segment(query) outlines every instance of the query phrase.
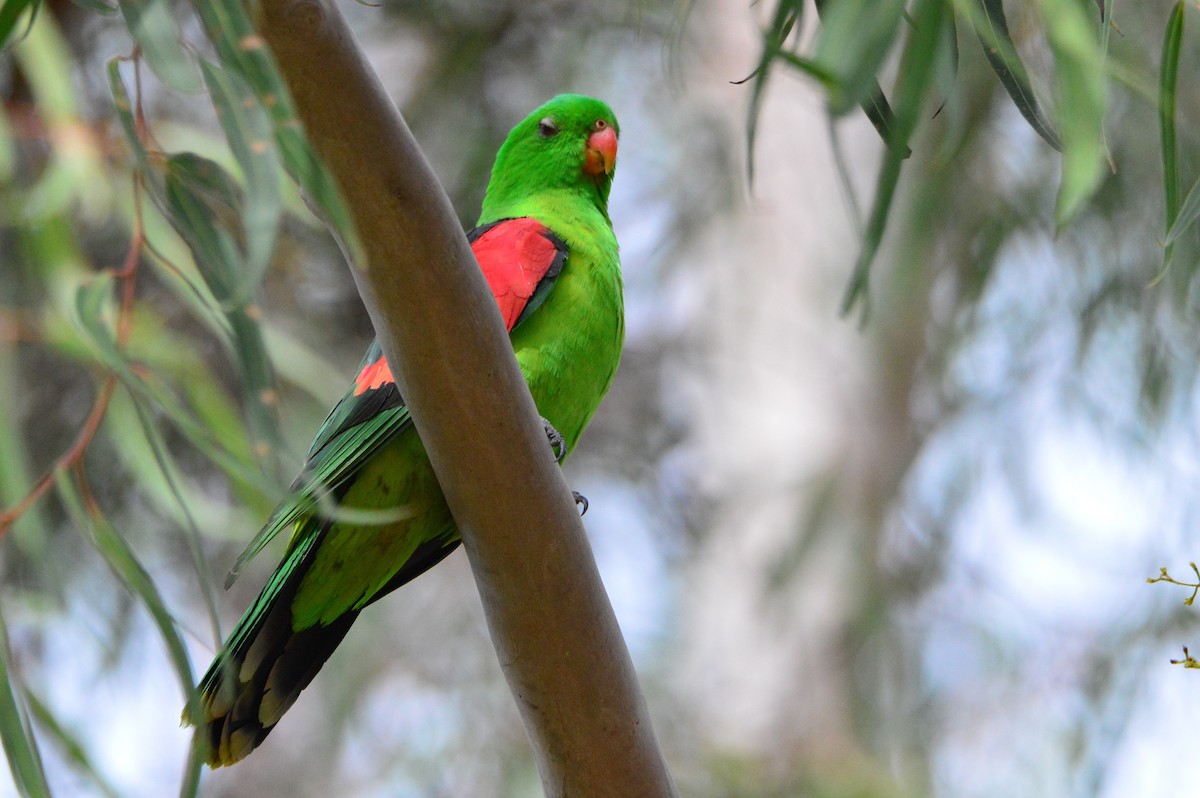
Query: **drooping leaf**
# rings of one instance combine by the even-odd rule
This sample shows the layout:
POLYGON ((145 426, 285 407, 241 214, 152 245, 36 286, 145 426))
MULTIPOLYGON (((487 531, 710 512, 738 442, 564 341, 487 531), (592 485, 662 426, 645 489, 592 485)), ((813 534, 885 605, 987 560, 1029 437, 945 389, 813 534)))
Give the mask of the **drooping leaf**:
POLYGON ((191 250, 196 264, 214 296, 223 305, 229 305, 235 291, 237 277, 242 261, 239 243, 242 200, 238 186, 219 164, 191 153, 183 153, 167 157, 164 187, 166 213, 191 250))
MULTIPOLYGON (((68 474, 60 474, 56 482, 59 497, 68 514, 103 558, 128 592, 139 600, 147 611, 163 642, 181 688, 185 703, 195 699, 195 682, 186 650, 175 620, 152 577, 125 540, 96 508, 86 506, 68 474)), ((180 791, 181 798, 192 798, 198 793, 199 775, 199 763, 191 755, 186 763, 180 791)))
POLYGON ((120 196, 121 210, 130 229, 140 223, 147 244, 144 263, 154 269, 158 278, 174 293, 204 327, 220 340, 228 340, 231 334, 225 314, 193 261, 190 250, 155 202, 144 193, 139 197, 130 192, 120 196))
POLYGON ((244 231, 245 260, 235 280, 236 290, 232 300, 234 305, 245 305, 251 300, 271 261, 283 212, 283 199, 280 183, 279 163, 270 122, 253 93, 241 78, 206 61, 201 61, 201 69, 220 122, 245 179, 245 200, 241 208, 241 223, 244 231))
POLYGON ((25 10, 32 9, 32 13, 36 14, 40 4, 37 0, 4 0, 0 7, 0 49, 5 47, 9 44, 9 40, 13 33, 25 10))
MULTIPOLYGON (((894 132, 894 114, 880 86, 876 82, 872 91, 866 98, 861 101, 861 106, 867 117, 885 143, 897 142, 894 132)), ((901 143, 899 151, 900 159, 906 159, 911 156, 911 148, 901 143)))
MULTIPOLYGON (((804 5, 801 0, 778 0, 771 22, 762 33, 762 45, 759 63, 751 76, 753 80, 751 99, 748 107, 747 136, 748 169, 750 180, 753 181, 754 158, 754 146, 761 109, 762 98, 771 66, 775 57, 783 52, 783 45, 797 23, 802 20, 804 5)), ((736 83, 744 83, 750 77, 736 83)))
POLYGON ((831 4, 823 0, 817 6, 822 22, 813 59, 833 76, 833 83, 828 92, 830 112, 838 117, 869 100, 878 89, 877 75, 897 36, 897 30, 904 13, 903 3, 893 0, 841 0, 831 4))
POLYGON ((886 149, 877 180, 872 210, 868 219, 860 254, 843 298, 841 313, 848 314, 859 301, 867 299, 870 270, 882 240, 900 174, 903 150, 916 128, 924 100, 933 82, 932 77, 938 61, 943 56, 942 16, 947 13, 942 0, 920 0, 914 5, 913 20, 897 74, 895 123, 891 131, 892 139, 886 149))
POLYGON ((149 412, 136 397, 131 397, 142 435, 149 446, 159 474, 169 490, 177 516, 184 528, 190 557, 203 595, 214 638, 218 640, 222 638, 214 588, 215 580, 200 540, 201 534, 190 507, 199 505, 199 502, 185 500, 182 489, 178 470, 157 427, 151 420, 149 412))
POLYGON ((257 457, 277 468, 277 456, 283 444, 276 409, 278 394, 271 365, 257 324, 255 307, 239 301, 239 276, 244 270, 245 257, 234 233, 240 233, 245 204, 231 177, 215 162, 190 153, 168 157, 165 186, 167 209, 177 229, 191 248, 194 257, 215 297, 223 304, 230 327, 235 354, 242 373, 245 405, 257 457))
POLYGON ((258 469, 224 444, 212 428, 198 421, 169 389, 157 380, 153 373, 135 374, 117 347, 111 325, 106 319, 112 317, 112 278, 106 274, 99 274, 79 287, 76 295, 73 320, 89 346, 91 355, 102 366, 115 374, 128 389, 163 413, 198 452, 205 456, 237 482, 253 486, 262 494, 277 500, 283 495, 277 486, 264 478, 258 469))
MULTIPOLYGON (((1159 103, 1160 136, 1163 173, 1165 220, 1168 238, 1179 217, 1180 205, 1179 170, 1177 151, 1176 107, 1178 72, 1184 24, 1184 0, 1180 0, 1175 5, 1169 18, 1163 41, 1160 70, 1159 103)), ((1165 244, 1163 269, 1167 269, 1173 254, 1173 238, 1165 244)))
POLYGON ((1002 0, 978 0, 982 15, 966 4, 967 15, 973 23, 988 61, 1018 110, 1038 135, 1056 150, 1062 151, 1063 145, 1053 126, 1043 113, 1034 93, 1028 73, 1015 48, 1008 27, 1002 0))
POLYGON ((289 91, 265 42, 254 28, 242 0, 193 0, 193 5, 224 67, 241 76, 257 97, 260 105, 269 114, 283 164, 337 235, 352 262, 363 263, 364 254, 348 208, 338 187, 309 144, 289 91))
POLYGON ((184 695, 191 695, 195 684, 186 650, 175 621, 152 577, 125 540, 96 508, 87 506, 69 475, 62 472, 56 481, 59 497, 72 520, 106 562, 129 593, 140 601, 149 614, 162 640, 184 695))
POLYGON ((12 658, 8 641, 8 635, 2 612, 0 612, 0 738, 15 785, 23 798, 50 798, 51 793, 47 784, 35 737, 17 696, 22 692, 15 687, 12 671, 12 658))
POLYGON ((1049 43, 1055 58, 1063 151, 1063 166, 1055 213, 1056 224, 1060 229, 1075 216, 1099 185, 1105 168, 1104 122, 1107 106, 1106 73, 1092 23, 1083 7, 1073 0, 1041 0, 1042 14, 1049 43))
POLYGON ((130 32, 150 67, 163 83, 175 90, 186 93, 195 93, 201 89, 190 54, 182 45, 179 27, 171 13, 169 4, 164 0, 119 0, 119 6, 130 32))
MULTIPOLYGON (((885 144, 894 141, 891 131, 894 124, 894 116, 891 108, 874 72, 872 72, 864 94, 856 100, 885 144)), ((815 71, 819 71, 831 99, 831 112, 838 115, 832 104, 835 92, 839 92, 839 77, 827 66, 819 62, 820 55, 818 51, 818 61, 814 63, 815 71)), ((828 0, 817 0, 816 7, 819 13, 823 12, 828 0)), ((902 158, 908 158, 912 151, 905 144, 900 152, 902 158)), ((888 46, 881 46, 885 55, 888 46)))

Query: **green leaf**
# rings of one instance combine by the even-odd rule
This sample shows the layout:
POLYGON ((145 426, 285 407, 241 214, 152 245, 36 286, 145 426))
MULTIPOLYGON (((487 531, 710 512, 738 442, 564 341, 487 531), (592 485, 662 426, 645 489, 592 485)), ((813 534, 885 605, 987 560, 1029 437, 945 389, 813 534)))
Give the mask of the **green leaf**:
POLYGON ((215 580, 200 541, 200 531, 190 510, 190 506, 203 506, 203 502, 192 502, 185 500, 181 489, 178 469, 169 454, 166 445, 144 406, 133 396, 132 401, 141 430, 141 437, 148 443, 157 468, 157 472, 165 482, 173 500, 177 517, 184 529, 193 568, 199 582, 215 640, 221 638, 220 626, 214 589, 215 580))
POLYGON ((218 163, 191 153, 168 156, 166 163, 165 194, 166 203, 163 209, 191 250, 196 264, 215 298, 223 305, 231 305, 242 258, 235 235, 240 234, 242 202, 239 189, 230 175, 218 163))
POLYGON ((213 429, 201 423, 151 374, 144 377, 134 373, 118 349, 106 317, 111 318, 111 278, 106 272, 81 285, 76 294, 73 320, 89 345, 91 353, 102 366, 113 372, 130 391, 162 412, 196 449, 236 481, 256 488, 260 494, 281 498, 283 493, 276 485, 264 479, 259 470, 224 444, 213 429))
POLYGON ((276 458, 283 445, 276 408, 278 395, 272 369, 256 319, 258 308, 238 302, 238 276, 243 270, 243 258, 231 230, 240 230, 240 221, 245 206, 231 177, 216 163, 190 153, 169 157, 166 184, 168 211, 177 229, 191 248, 196 262, 214 295, 225 307, 236 357, 242 371, 245 405, 257 455, 277 468, 276 458))
POLYGON ((1106 73, 1099 46, 1093 33, 1093 25, 1085 9, 1074 0, 1041 0, 1042 12, 1047 37, 1056 62, 1058 77, 1059 113, 1063 146, 1063 167, 1055 214, 1056 225, 1061 228, 1074 217, 1099 186, 1105 166, 1104 133, 1103 127, 1107 104, 1106 73))
MULTIPOLYGON (((1165 245, 1163 270, 1169 265, 1173 252, 1173 238, 1169 235, 1176 225, 1180 210, 1179 170, 1177 151, 1176 109, 1178 72, 1184 24, 1184 0, 1180 0, 1174 6, 1168 22, 1163 41, 1160 72, 1159 111, 1161 150, 1163 173, 1165 218, 1168 240, 1165 245)), ((1196 194, 1195 187, 1190 194, 1196 194)))
POLYGON ((903 150, 916 128, 924 99, 931 85, 936 66, 946 44, 943 34, 943 16, 946 10, 942 0, 920 0, 914 5, 913 20, 897 74, 895 122, 878 176, 872 210, 866 226, 862 248, 842 302, 841 314, 848 314, 859 300, 867 298, 870 269, 882 240, 900 174, 903 150))
POLYGON ((0 612, 0 737, 15 785, 23 798, 50 798, 51 793, 46 781, 37 747, 37 743, 17 697, 20 691, 15 689, 11 666, 12 661, 3 614, 0 612))
MULTIPOLYGON (((802 0, 778 0, 770 25, 762 32, 762 48, 759 63, 751 76, 754 80, 748 111, 747 128, 748 177, 753 181, 754 149, 763 93, 773 60, 783 53, 782 47, 796 24, 802 19, 804 7, 802 0)), ((734 83, 744 83, 748 78, 734 83)), ((806 60, 797 59, 807 64, 806 60)))
POLYGON ((1017 53, 1008 28, 1002 0, 968 0, 958 6, 972 22, 989 63, 1017 108, 1033 129, 1055 150, 1062 151, 1063 145, 1049 120, 1044 115, 1033 91, 1026 68, 1017 53), (972 6, 972 2, 978 2, 982 15, 972 6))
MULTIPOLYGON (((0 8, 0 48, 4 48, 26 9, 32 9, 35 15, 39 7, 37 0, 4 0, 0 8)), ((32 16, 29 21, 32 25, 32 16)))
POLYGON ((877 77, 880 68, 897 37, 897 30, 905 8, 899 0, 843 0, 833 3, 823 0, 816 5, 823 19, 817 40, 814 60, 831 74, 834 80, 829 92, 829 109, 836 116, 843 115, 871 98, 878 86, 877 77))
MULTIPOLYGON (((168 609, 153 579, 124 540, 97 509, 86 507, 68 475, 60 474, 56 482, 59 497, 68 514, 80 529, 87 533, 87 537, 131 595, 137 597, 148 612, 164 643, 168 656, 181 686, 185 704, 196 699, 195 683, 187 653, 173 616, 168 609)), ((185 766, 180 795, 186 798, 197 795, 199 779, 199 762, 193 752, 185 766)))
POLYGON ((121 210, 131 231, 140 220, 147 244, 145 263, 152 267, 163 282, 210 332, 222 340, 228 340, 231 331, 218 301, 212 294, 195 264, 187 245, 177 233, 154 200, 143 191, 139 207, 134 207, 135 193, 131 191, 121 195, 121 210))
POLYGON ((192 4, 217 52, 222 65, 243 78, 258 98, 259 104, 268 111, 274 130, 275 139, 285 168, 299 184, 338 237, 351 262, 359 264, 365 262, 365 256, 349 211, 336 184, 308 143, 289 91, 265 42, 255 29, 241 0, 193 0, 192 4))
POLYGON ((68 514, 108 565, 130 594, 139 599, 149 614, 162 639, 184 695, 193 695, 195 683, 186 650, 175 621, 153 579, 124 539, 98 510, 86 506, 68 474, 60 474, 56 482, 59 497, 68 514))
POLYGON ((195 93, 201 89, 189 52, 183 47, 178 26, 170 11, 169 4, 163 0, 119 0, 119 5, 131 34, 138 45, 151 69, 169 87, 185 93, 195 93))
MULTIPOLYGON (((894 127, 894 114, 880 86, 876 82, 872 91, 860 104, 868 119, 875 128, 885 143, 889 144, 896 141, 893 131, 894 127)), ((901 159, 906 159, 911 156, 911 150, 906 144, 901 144, 898 153, 901 159)))
POLYGON ((235 305, 244 305, 249 302, 259 285, 271 261, 283 212, 283 196, 280 183, 280 167, 269 118, 259 105, 254 94, 241 78, 206 61, 201 61, 201 70, 219 120, 226 135, 233 153, 245 177, 246 189, 241 218, 245 239, 245 261, 237 278, 236 295, 232 298, 235 305))
MULTIPOLYGON (((893 112, 876 77, 878 63, 862 90, 866 92, 858 98, 857 102, 885 144, 893 140, 891 132, 894 122, 893 112)), ((834 106, 836 102, 841 102, 844 94, 841 78, 829 67, 820 63, 818 54, 818 61, 812 63, 811 73, 819 77, 826 86, 830 101, 831 113, 838 115, 838 111, 834 106)), ((823 12, 829 0, 817 0, 816 7, 819 13, 823 12)), ((900 151, 902 158, 908 158, 912 151, 905 145, 900 151)), ((891 43, 892 38, 880 46, 885 54, 891 43)))

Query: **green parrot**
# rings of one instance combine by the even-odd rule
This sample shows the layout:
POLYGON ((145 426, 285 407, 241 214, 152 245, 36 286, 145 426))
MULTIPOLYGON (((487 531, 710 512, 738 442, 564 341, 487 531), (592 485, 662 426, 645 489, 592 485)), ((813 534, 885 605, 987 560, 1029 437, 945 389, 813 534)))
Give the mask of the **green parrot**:
MULTIPOLYGON (((209 765, 214 768, 239 762, 261 743, 336 648, 362 609, 436 565, 460 544, 458 532, 408 410, 377 341, 370 346, 352 386, 315 435, 306 463, 290 492, 234 566, 227 583, 281 529, 293 530, 285 555, 216 656, 184 714, 196 728, 209 765), (341 508, 390 512, 390 521, 367 525, 321 510, 331 504, 341 508)), ((520 367, 543 419, 556 458, 571 450, 615 377, 624 335, 622 285, 617 244, 607 210, 620 130, 609 106, 583 95, 560 95, 536 110, 512 130, 497 154, 478 224, 467 236, 504 319, 520 367)))

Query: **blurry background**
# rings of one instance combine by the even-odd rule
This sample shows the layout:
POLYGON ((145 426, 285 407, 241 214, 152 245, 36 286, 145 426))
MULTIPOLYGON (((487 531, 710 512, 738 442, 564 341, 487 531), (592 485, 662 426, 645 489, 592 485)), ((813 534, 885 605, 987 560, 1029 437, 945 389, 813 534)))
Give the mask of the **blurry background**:
MULTIPOLYGON (((1163 565, 1185 582, 1199 553, 1195 231, 1180 237, 1165 274, 1163 178, 1158 124, 1159 56, 1172 4, 1158 0, 1112 9, 1105 166, 1093 196, 1062 230, 1054 222, 1062 157, 1036 135, 1004 92, 970 28, 960 23, 958 69, 923 104, 863 306, 839 316, 885 147, 858 109, 832 121, 821 83, 776 63, 762 87, 750 178, 746 132, 755 71, 776 9, 734 0, 707 0, 668 8, 623 2, 383 2, 379 7, 341 3, 468 227, 474 221, 494 152, 511 125, 552 94, 574 90, 606 98, 621 119, 621 156, 611 206, 627 283, 628 342, 617 382, 565 471, 592 504, 585 522, 683 796, 1138 796, 1200 793, 1191 731, 1200 712, 1200 676, 1168 662, 1200 637, 1189 589, 1145 583, 1163 565)), ((148 203, 142 213, 151 244, 139 270, 129 353, 178 406, 152 405, 118 387, 82 462, 91 496, 51 489, 0 543, 0 611, 7 636, 4 677, 29 717, 48 782, 55 795, 176 795, 187 755, 180 670, 145 604, 149 595, 174 618, 194 671, 203 671, 215 649, 207 593, 226 632, 261 585, 273 556, 268 551, 227 594, 196 573, 223 574, 266 516, 275 496, 212 465, 216 448, 264 467, 278 489, 299 466, 311 436, 350 378, 372 333, 337 247, 290 190, 274 259, 258 293, 263 343, 275 370, 280 447, 255 454, 243 416, 245 382, 186 249, 148 203), (130 592, 123 558, 123 540, 154 586, 130 592), (194 417, 219 445, 179 423, 194 417)), ((74 442, 105 378, 88 338, 87 286, 126 258, 133 215, 129 150, 115 118, 104 62, 133 49, 125 23, 88 3, 55 2, 0 63, 0 506, 12 507, 74 442)), ((527 741, 497 666, 465 557, 460 554, 364 614, 327 666, 260 750, 238 767, 204 776, 203 796, 540 796, 527 741)), ((169 91, 144 67, 140 94, 155 147, 231 162, 207 96, 169 91)), ((1043 104, 1062 95, 1044 25, 1060 3, 1010 3, 1008 26, 1043 104)), ((1178 95, 1182 192, 1192 185, 1198 164, 1196 36, 1184 34, 1178 95)), ((811 7, 787 42, 810 53, 818 27, 811 7)), ((191 10, 173 9, 185 39, 208 53, 191 10)), ((879 74, 885 88, 897 80, 898 45, 879 74)), ((17 794, 12 775, 0 772, 0 795, 17 794)), ((1084 6, 1096 37, 1100 13, 1084 6)))

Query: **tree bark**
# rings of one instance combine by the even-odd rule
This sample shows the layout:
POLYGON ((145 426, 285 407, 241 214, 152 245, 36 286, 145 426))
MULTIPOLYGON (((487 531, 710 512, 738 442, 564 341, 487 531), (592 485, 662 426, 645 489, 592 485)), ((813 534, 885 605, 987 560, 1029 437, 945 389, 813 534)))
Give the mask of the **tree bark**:
POLYGON ((260 0, 258 24, 292 92, 309 139, 334 176, 352 212, 367 262, 352 264, 353 275, 457 523, 481 597, 495 650, 533 746, 547 796, 675 796, 637 680, 568 487, 552 458, 537 411, 518 368, 499 313, 446 196, 399 113, 382 88, 334 3, 317 0, 260 0))

